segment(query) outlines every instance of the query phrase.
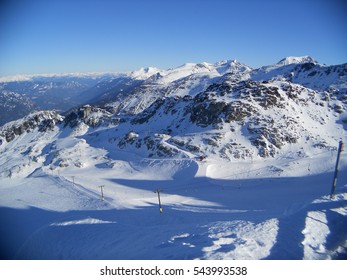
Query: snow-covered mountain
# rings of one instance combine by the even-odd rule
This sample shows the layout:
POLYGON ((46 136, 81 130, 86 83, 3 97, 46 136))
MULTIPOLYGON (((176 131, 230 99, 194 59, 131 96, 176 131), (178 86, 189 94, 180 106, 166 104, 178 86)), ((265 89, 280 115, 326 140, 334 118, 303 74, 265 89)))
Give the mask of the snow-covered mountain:
MULTIPOLYGON (((94 103, 76 107, 63 114, 51 110, 33 112, 21 119, 7 123, 0 128, 0 207, 0 212, 27 211, 34 217, 40 210, 66 214, 42 215, 48 219, 37 224, 42 228, 34 233, 25 229, 26 236, 18 248, 8 249, 10 257, 27 258, 204 258, 210 259, 233 258, 259 259, 264 258, 344 258, 347 254, 346 233, 342 229, 346 224, 347 177, 342 175, 336 200, 332 206, 328 198, 339 140, 346 139, 346 92, 347 78, 346 65, 329 66, 321 65, 309 57, 288 57, 274 65, 253 69, 234 60, 215 63, 188 63, 174 69, 145 68, 126 74, 119 74, 106 78, 74 96, 94 103), (154 190, 163 190, 164 220, 151 214, 158 201, 154 190), (105 200, 99 200, 99 186, 105 186, 105 200), (52 245, 59 236, 63 237, 65 244, 52 245), (72 226, 85 225, 83 234, 72 226), (327 242, 329 234, 339 240, 332 243, 327 242), (129 250, 125 250, 130 240, 137 240, 129 250), (116 246, 113 238, 115 229, 119 237, 116 246), (76 239, 85 241, 93 250, 83 244, 76 239), (117 209, 116 217, 108 211, 117 209), (330 214, 336 207, 338 215, 330 214)), ((343 152, 341 168, 346 170, 347 158, 343 152)), ((3 233, 8 235, 9 226, 3 233)))
POLYGON ((293 83, 299 84, 308 88, 323 91, 334 92, 341 95, 339 99, 346 99, 347 87, 346 81, 347 73, 347 64, 329 66, 320 64, 309 56, 304 56, 302 57, 289 57, 279 61, 276 65, 265 66, 255 70, 252 73, 252 79, 259 81, 262 80, 280 79, 289 81, 293 83))
POLYGON ((11 77, 4 77, 0 79, 0 96, 7 95, 11 92, 18 98, 12 98, 11 105, 6 102, 1 102, 2 108, 0 118, 0 125, 12 120, 17 119, 34 110, 54 110, 65 111, 86 104, 94 104, 99 106, 112 105, 114 113, 125 113, 136 114, 145 109, 157 99, 172 95, 184 96, 197 94, 206 88, 224 75, 228 75, 238 81, 251 79, 255 81, 284 80, 299 84, 311 89, 322 91, 334 92, 341 99, 345 98, 347 90, 346 79, 347 68, 346 64, 334 66, 321 65, 309 56, 302 57, 288 57, 280 61, 276 65, 265 66, 258 69, 253 69, 235 60, 228 60, 215 63, 188 63, 173 69, 163 70, 152 67, 143 68, 129 73, 107 74, 91 73, 36 75, 22 75, 11 77))
POLYGON ((119 91, 119 86, 108 90, 106 100, 102 94, 95 103, 102 102, 102 104, 108 103, 108 107, 115 113, 122 114, 136 114, 141 112, 159 99, 171 96, 183 96, 187 95, 194 96, 205 89, 217 79, 221 77, 225 74, 231 75, 236 79, 246 79, 250 68, 234 60, 222 61, 214 64, 206 63, 187 63, 176 68, 165 70, 160 70, 148 78, 144 80, 127 81, 127 87, 123 87, 119 91))
MULTIPOLYGON (((111 80, 107 80, 92 89, 92 98, 83 99, 90 104, 105 105, 112 109, 114 113, 123 114, 137 114, 149 107, 152 103, 158 99, 170 96, 183 96, 187 95, 194 96, 204 90, 209 86, 228 77, 229 80, 238 81, 252 80, 260 82, 272 80, 275 81, 285 81, 301 85, 307 88, 323 92, 327 91, 340 100, 345 102, 347 91, 347 64, 332 66, 320 65, 313 59, 307 56, 302 57, 288 57, 273 65, 262 67, 258 69, 253 69, 235 60, 222 61, 214 64, 206 63, 188 63, 173 69, 163 70, 152 68, 141 69, 128 74, 121 75, 111 80)), ((81 100, 89 95, 88 91, 77 97, 81 100)))
MULTIPOLYGON (((272 66, 267 66, 254 70, 236 61, 225 61, 213 64, 203 63, 189 63, 174 69, 164 70, 148 68, 106 79, 93 86, 87 95, 100 105, 86 105, 72 110, 61 116, 53 112, 37 112, 33 116, 49 116, 38 119, 45 124, 54 114, 53 127, 48 128, 65 137, 78 137, 90 144, 96 142, 95 146, 108 146, 140 155, 145 158, 167 157, 224 159, 230 161, 284 156, 289 152, 303 157, 321 150, 334 150, 339 139, 344 137, 346 116, 346 93, 347 75, 345 65, 335 66, 321 66, 311 58, 307 57, 289 57, 272 66), (316 76, 317 74, 322 88, 317 91, 316 76), (100 88, 103 94, 95 96, 100 88)), ((0 129, 1 146, 6 147, 13 140, 24 135, 47 133, 39 127, 43 124, 35 120, 36 125, 27 125, 32 117, 30 115, 24 119, 8 123, 0 129)), ((55 170, 59 165, 50 162, 46 167, 55 170)), ((56 159, 60 162, 64 159, 56 159)))

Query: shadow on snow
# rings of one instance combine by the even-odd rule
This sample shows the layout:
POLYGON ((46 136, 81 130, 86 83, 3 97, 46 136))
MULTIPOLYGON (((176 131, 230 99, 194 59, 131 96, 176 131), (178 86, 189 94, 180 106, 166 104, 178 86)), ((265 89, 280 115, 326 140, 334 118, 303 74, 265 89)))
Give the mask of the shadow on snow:
MULTIPOLYGON (((254 223, 260 223, 272 218, 278 219, 278 230, 276 240, 266 259, 301 259, 305 256, 303 246, 305 223, 309 211, 324 211, 330 232, 327 237, 325 246, 327 250, 334 250, 347 239, 347 218, 331 209, 341 207, 347 207, 346 200, 323 200, 314 204, 310 202, 330 193, 332 173, 320 175, 288 178, 271 178, 236 180, 226 180, 206 178, 175 178, 171 180, 139 180, 109 179, 116 183, 131 188, 153 191, 159 188, 163 189, 162 203, 164 208, 164 213, 160 214, 156 205, 136 209, 54 212, 36 208, 22 209, 0 208, 1 236, 0 250, 2 259, 186 259, 203 258, 203 248, 213 245, 213 240, 208 237, 208 226, 216 222, 244 220, 254 223), (220 206, 188 205, 165 205, 165 198, 169 195, 179 195, 213 203, 220 206), (182 233, 184 237, 185 242, 179 242, 182 233)), ((221 245, 220 252, 231 251, 236 247, 231 244, 227 247, 221 245)), ((346 184, 346 176, 340 180, 342 186, 346 184)), ((346 186, 337 189, 346 191, 346 186)), ((341 254, 336 258, 347 258, 341 254)))

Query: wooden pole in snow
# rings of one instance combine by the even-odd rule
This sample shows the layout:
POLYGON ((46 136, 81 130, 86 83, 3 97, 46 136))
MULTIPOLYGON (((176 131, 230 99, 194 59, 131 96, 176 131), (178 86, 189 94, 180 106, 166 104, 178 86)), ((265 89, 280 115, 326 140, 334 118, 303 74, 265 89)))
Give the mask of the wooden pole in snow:
POLYGON ((160 192, 161 192, 163 191, 158 189, 155 191, 153 192, 158 194, 159 209, 159 212, 162 213, 163 211, 160 198, 160 192))
POLYGON ((335 168, 334 176, 333 180, 331 193, 330 197, 331 199, 334 198, 334 194, 335 192, 337 179, 339 163, 341 151, 343 151, 344 145, 342 141, 343 140, 340 140, 338 150, 336 163, 335 168))
POLYGON ((101 190, 101 199, 104 200, 104 196, 103 191, 104 185, 100 185, 102 186, 99 186, 101 190))

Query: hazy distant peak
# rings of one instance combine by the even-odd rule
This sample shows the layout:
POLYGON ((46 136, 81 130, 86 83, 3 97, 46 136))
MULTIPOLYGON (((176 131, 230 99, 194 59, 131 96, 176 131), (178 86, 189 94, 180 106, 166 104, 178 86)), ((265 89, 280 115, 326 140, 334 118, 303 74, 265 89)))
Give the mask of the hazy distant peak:
POLYGON ((83 78, 93 78, 105 76, 115 76, 119 75, 118 73, 96 72, 76 72, 74 73, 61 73, 39 74, 19 74, 17 75, 0 77, 0 83, 3 82, 15 82, 30 81, 43 79, 52 78, 64 78, 68 77, 83 78))

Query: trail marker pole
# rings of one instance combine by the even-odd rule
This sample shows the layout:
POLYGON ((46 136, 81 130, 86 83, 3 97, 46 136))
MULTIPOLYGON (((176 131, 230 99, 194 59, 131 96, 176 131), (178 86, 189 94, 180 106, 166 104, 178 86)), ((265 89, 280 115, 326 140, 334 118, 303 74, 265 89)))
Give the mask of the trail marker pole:
POLYGON ((342 140, 340 140, 338 150, 336 163, 335 168, 334 176, 332 186, 330 197, 330 199, 332 199, 334 198, 334 194, 336 189, 336 185, 338 172, 339 163, 341 151, 343 151, 344 147, 342 140))
POLYGON ((73 182, 73 186, 75 186, 75 184, 74 180, 75 176, 72 176, 73 182))
POLYGON ((161 189, 157 189, 157 190, 153 192, 158 194, 159 209, 159 212, 162 213, 163 211, 160 198, 160 192, 162 192, 162 190, 161 189))
POLYGON ((101 199, 104 200, 104 196, 103 191, 104 185, 100 185, 102 186, 99 186, 101 190, 101 199))

